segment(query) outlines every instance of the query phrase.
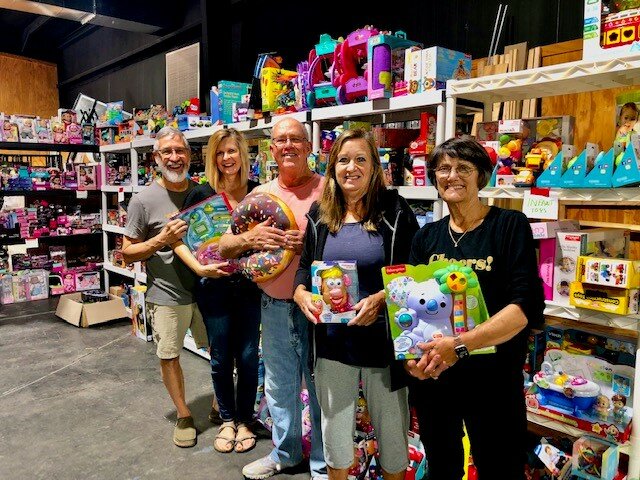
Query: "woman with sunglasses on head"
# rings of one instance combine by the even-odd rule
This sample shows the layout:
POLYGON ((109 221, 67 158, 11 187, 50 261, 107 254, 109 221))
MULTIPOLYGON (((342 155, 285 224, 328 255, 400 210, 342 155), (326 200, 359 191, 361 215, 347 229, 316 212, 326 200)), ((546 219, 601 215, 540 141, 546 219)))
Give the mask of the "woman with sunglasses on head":
POLYGON ((482 146, 471 138, 453 138, 435 148, 428 174, 451 213, 439 221, 424 226, 413 239, 409 263, 416 265, 438 260, 460 261, 472 268, 477 275, 490 317, 487 321, 467 332, 454 336, 446 336, 418 345, 425 351, 420 359, 406 361, 405 369, 418 380, 410 385, 410 398, 417 409, 421 438, 425 446, 431 480, 459 480, 463 477, 466 460, 463 456, 463 422, 468 434, 474 462, 481 480, 500 478, 524 479, 527 447, 527 424, 522 371, 527 350, 527 340, 530 327, 540 326, 543 320, 544 300, 541 281, 538 275, 534 240, 527 218, 520 212, 487 206, 479 199, 479 190, 487 184, 492 171, 490 158, 482 146), (483 347, 496 347, 494 353, 472 354, 483 347), (501 454, 496 456, 495 448, 499 446, 501 454))
MULTIPOLYGON (((214 442, 214 448, 221 453, 249 451, 256 445, 256 437, 252 429, 255 399, 258 383, 258 349, 260 318, 260 292, 256 285, 239 274, 229 274, 227 261, 202 266, 182 241, 173 245, 176 254, 197 274, 202 277, 196 293, 196 299, 204 320, 209 340, 212 379, 219 410, 219 418, 222 422, 214 442), (237 369, 237 392, 234 386, 234 364, 237 369)), ((208 183, 197 186, 186 198, 183 208, 194 205, 215 194, 224 193, 233 209, 258 183, 248 180, 249 166, 248 148, 244 135, 232 128, 217 130, 210 138, 207 145, 205 172, 208 183)), ((213 405, 209 418, 213 423, 218 420, 218 412, 213 405)))

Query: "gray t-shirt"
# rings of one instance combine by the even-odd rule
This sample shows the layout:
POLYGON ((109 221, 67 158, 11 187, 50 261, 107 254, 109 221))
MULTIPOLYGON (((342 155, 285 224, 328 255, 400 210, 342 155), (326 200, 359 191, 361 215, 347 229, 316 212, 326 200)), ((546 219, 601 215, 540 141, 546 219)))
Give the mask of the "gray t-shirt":
MULTIPOLYGON (((174 253, 170 246, 166 246, 153 254, 150 258, 146 260, 147 284, 146 301, 160 305, 183 305, 193 303, 197 279, 195 275, 174 253)), ((188 193, 197 185, 190 181, 188 188, 182 192, 169 191, 154 181, 151 185, 132 197, 128 207, 125 235, 133 239, 146 240, 155 236, 161 231, 168 221, 168 216, 180 210, 188 193)))

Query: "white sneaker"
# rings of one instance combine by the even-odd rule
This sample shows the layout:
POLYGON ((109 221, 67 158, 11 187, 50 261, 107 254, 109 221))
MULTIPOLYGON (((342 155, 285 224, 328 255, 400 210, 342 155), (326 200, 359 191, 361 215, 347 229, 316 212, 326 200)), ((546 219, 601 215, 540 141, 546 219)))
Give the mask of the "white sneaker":
POLYGON ((243 468, 242 473, 246 478, 254 480, 260 480, 268 478, 280 472, 282 468, 280 464, 276 463, 268 454, 266 456, 252 462, 243 468))

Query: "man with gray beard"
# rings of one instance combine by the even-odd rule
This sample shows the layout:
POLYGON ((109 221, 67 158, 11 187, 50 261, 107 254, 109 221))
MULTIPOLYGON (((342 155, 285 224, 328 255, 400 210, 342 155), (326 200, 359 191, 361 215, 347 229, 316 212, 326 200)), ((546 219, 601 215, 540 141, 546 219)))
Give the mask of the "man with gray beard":
POLYGON ((196 185, 187 178, 191 153, 189 145, 181 131, 166 126, 157 133, 154 148, 154 157, 162 176, 130 200, 122 252, 125 262, 146 261, 147 281, 146 300, 161 368, 163 382, 176 408, 177 420, 173 434, 173 443, 180 447, 193 447, 196 442, 196 431, 193 419, 185 398, 184 378, 179 359, 187 329, 191 329, 195 342, 199 348, 209 346, 204 323, 193 294, 198 278, 174 253, 171 246, 187 232, 187 223, 181 220, 167 220, 171 215, 181 209, 186 197, 196 185))

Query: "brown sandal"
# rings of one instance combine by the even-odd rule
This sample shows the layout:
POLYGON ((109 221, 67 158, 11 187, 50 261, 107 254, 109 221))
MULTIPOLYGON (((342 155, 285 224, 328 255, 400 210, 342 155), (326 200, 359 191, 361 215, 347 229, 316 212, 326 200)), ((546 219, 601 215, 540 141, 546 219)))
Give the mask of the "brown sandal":
POLYGON ((244 453, 249 451, 253 449, 256 445, 256 436, 246 424, 240 423, 237 427, 237 434, 235 440, 235 451, 238 453, 244 453), (241 429, 243 431, 241 434, 241 429), (248 444, 244 442, 249 442, 248 444))
POLYGON ((221 453, 229 453, 234 450, 235 445, 236 441, 236 435, 237 431, 235 423, 232 421, 228 422, 225 422, 220 426, 217 434, 214 440, 214 449, 221 453), (227 436, 222 433, 227 429, 231 429, 233 432, 232 436, 227 436))

